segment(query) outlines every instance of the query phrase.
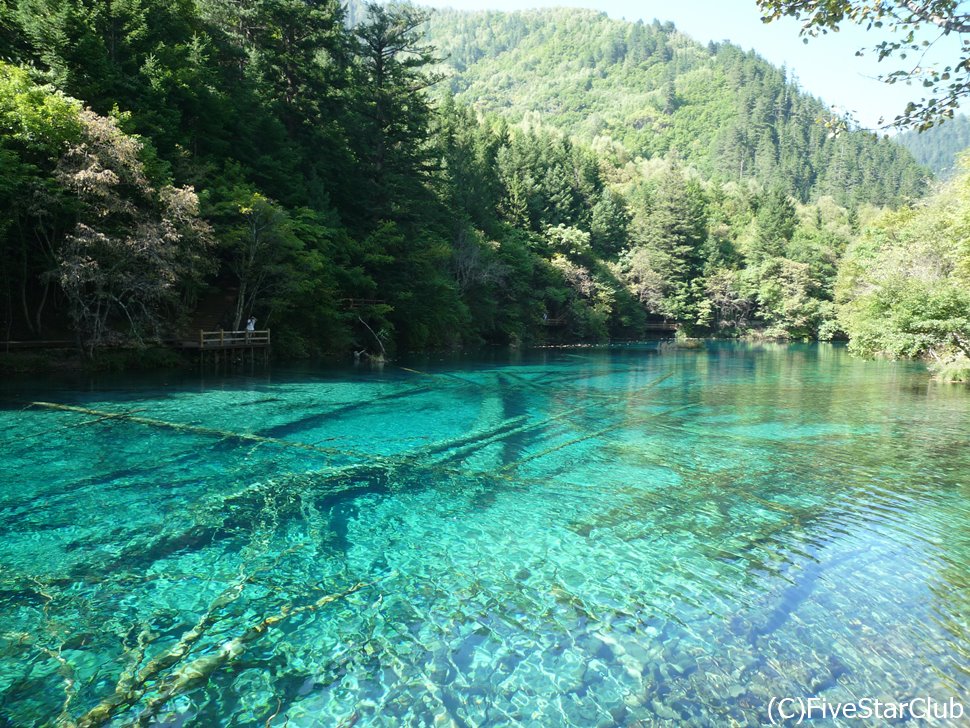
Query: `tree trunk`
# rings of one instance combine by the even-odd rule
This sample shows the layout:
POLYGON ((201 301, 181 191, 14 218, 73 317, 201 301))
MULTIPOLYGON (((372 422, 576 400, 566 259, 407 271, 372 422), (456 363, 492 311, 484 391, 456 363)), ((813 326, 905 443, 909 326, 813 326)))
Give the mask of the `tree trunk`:
POLYGON ((27 279, 26 275, 20 280, 20 304, 24 312, 24 321, 27 325, 27 328, 32 334, 35 333, 33 324, 30 319, 30 308, 27 304, 27 279))
POLYGON ((48 297, 50 286, 49 280, 46 280, 43 287, 42 295, 35 314, 36 328, 36 332, 39 336, 42 332, 42 314, 48 297))
POLYGON ((954 332, 951 335, 954 342, 957 347, 970 359, 970 344, 965 340, 958 334, 954 332))
POLYGON ((237 298, 233 324, 233 330, 240 330, 247 288, 247 284, 245 280, 240 280, 239 289, 237 293, 237 298))

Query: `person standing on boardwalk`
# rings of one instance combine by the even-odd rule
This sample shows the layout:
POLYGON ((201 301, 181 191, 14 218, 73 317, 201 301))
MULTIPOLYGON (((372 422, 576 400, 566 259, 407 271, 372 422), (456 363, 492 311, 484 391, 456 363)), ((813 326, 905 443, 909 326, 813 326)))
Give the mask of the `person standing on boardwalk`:
POLYGON ((254 316, 250 316, 246 323, 246 339, 248 343, 252 333, 255 331, 256 318, 254 316))

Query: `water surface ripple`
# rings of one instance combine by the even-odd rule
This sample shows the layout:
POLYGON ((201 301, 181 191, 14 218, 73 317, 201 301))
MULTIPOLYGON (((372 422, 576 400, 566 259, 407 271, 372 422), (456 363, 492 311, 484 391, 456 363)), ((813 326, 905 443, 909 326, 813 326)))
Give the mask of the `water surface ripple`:
POLYGON ((119 378, 82 387, 60 381, 7 381, 0 391, 0 725, 479 726, 760 725, 771 697, 902 700, 957 697, 970 707, 970 391, 936 384, 916 365, 852 361, 840 347, 713 344, 693 351, 657 344, 519 355, 515 361, 438 362, 350 371, 276 371, 270 376, 151 381, 119 378))

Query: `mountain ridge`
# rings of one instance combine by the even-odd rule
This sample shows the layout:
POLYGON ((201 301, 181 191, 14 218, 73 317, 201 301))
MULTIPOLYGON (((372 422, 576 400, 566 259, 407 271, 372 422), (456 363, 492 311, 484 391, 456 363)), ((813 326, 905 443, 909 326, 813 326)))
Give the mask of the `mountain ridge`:
POLYGON ((458 101, 516 123, 537 112, 543 122, 589 142, 605 137, 620 143, 633 156, 649 158, 673 154, 708 178, 720 181, 755 179, 768 186, 779 186, 803 202, 829 195, 844 203, 898 204, 923 195, 928 175, 907 152, 891 140, 856 129, 834 135, 824 123, 840 124, 819 99, 803 91, 787 72, 730 42, 699 44, 669 22, 616 20, 601 11, 579 7, 505 12, 431 9, 426 38, 435 46, 451 76, 441 85, 458 101))

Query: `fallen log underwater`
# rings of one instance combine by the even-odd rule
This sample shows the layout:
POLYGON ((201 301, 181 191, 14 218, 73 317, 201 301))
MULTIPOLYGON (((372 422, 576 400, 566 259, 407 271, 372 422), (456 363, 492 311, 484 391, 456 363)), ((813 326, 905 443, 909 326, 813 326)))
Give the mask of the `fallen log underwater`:
MULTIPOLYGON (((627 420, 586 434, 509 464, 500 472, 463 469, 454 465, 469 455, 509 437, 540 430, 599 406, 603 400, 591 402, 530 423, 527 416, 510 417, 475 431, 394 456, 376 456, 198 425, 170 422, 130 412, 110 412, 43 401, 33 402, 30 406, 94 417, 70 426, 96 426, 123 422, 230 441, 297 449, 329 458, 335 455, 360 458, 363 462, 325 468, 251 484, 240 490, 211 498, 194 510, 189 529, 173 533, 166 529, 161 534, 131 544, 113 559, 109 570, 132 565, 132 557, 143 567, 166 556, 210 543, 217 533, 240 533, 272 504, 274 529, 284 517, 302 507, 303 497, 318 503, 341 497, 352 497, 371 487, 391 488, 427 485, 429 474, 462 478, 484 478, 492 482, 523 482, 510 474, 523 464, 638 421, 627 420)), ((278 613, 258 621, 218 650, 185 662, 208 629, 219 619, 219 613, 241 593, 244 582, 230 587, 212 603, 190 630, 172 647, 155 656, 140 668, 124 669, 115 691, 73 723, 65 718, 64 724, 83 726, 103 725, 122 712, 143 703, 138 722, 148 722, 172 697, 206 682, 217 669, 235 659, 250 643, 273 626, 297 614, 313 610, 371 584, 362 582, 298 607, 286 606, 278 613), (151 691, 156 695, 144 701, 151 691)), ((664 416, 667 412, 651 413, 646 419, 664 416)), ((136 654, 131 663, 136 666, 143 660, 136 654)), ((130 570, 121 569, 117 573, 130 575, 130 570)), ((60 656, 47 651, 52 660, 60 656)))
MULTIPOLYGON (((47 402, 34 402, 27 405, 80 414, 97 415, 97 419, 84 421, 92 425, 121 421, 215 438, 297 449, 329 456, 338 452, 347 457, 356 457, 364 462, 311 470, 302 474, 294 473, 281 479, 270 479, 247 486, 240 491, 211 499, 194 511, 192 522, 184 531, 136 539, 119 552, 110 564, 100 564, 98 568, 123 571, 130 569, 133 563, 146 567, 155 561, 195 545, 204 545, 223 534, 235 533, 245 524, 246 516, 233 514, 233 508, 247 499, 265 498, 268 493, 292 491, 291 495, 325 491, 324 497, 333 499, 343 493, 373 490, 375 481, 393 482, 392 474, 404 469, 455 477, 508 480, 518 466, 574 444, 586 441, 634 422, 627 420, 525 457, 496 471, 462 469, 456 464, 481 449, 509 438, 544 429, 555 423, 595 408, 597 403, 582 405, 533 422, 524 416, 510 418, 472 433, 433 443, 419 449, 394 456, 378 456, 319 447, 280 439, 195 425, 170 422, 123 412, 118 413, 47 402)), ((84 578, 91 573, 79 567, 67 577, 84 578)), ((646 390, 665 380, 669 374, 652 381, 646 390)), ((664 413, 654 413, 646 418, 653 419, 664 413)))
POLYGON ((318 446, 250 433, 243 433, 187 423, 179 423, 120 412, 116 413, 75 406, 43 401, 33 401, 27 406, 84 414, 98 417, 86 424, 94 424, 106 421, 121 421, 222 439, 243 441, 299 449, 330 456, 372 457, 362 453, 318 446))
MULTIPOLYGON (((162 681, 158 689, 159 694, 150 700, 137 718, 138 724, 145 725, 169 701, 183 692, 206 682, 217 669, 239 657, 251 643, 274 626, 297 615, 318 609, 372 585, 377 582, 359 582, 341 591, 325 595, 308 604, 294 607, 285 605, 278 613, 265 618, 249 627, 236 637, 224 643, 218 650, 199 657, 181 667, 162 681)), ((185 633, 175 646, 155 657, 143 668, 133 675, 122 674, 114 692, 85 714, 74 724, 79 728, 92 728, 105 724, 118 713, 137 704, 148 691, 148 684, 168 668, 175 666, 190 652, 192 646, 218 618, 219 611, 242 594, 244 581, 225 590, 211 605, 195 627, 185 633)))

